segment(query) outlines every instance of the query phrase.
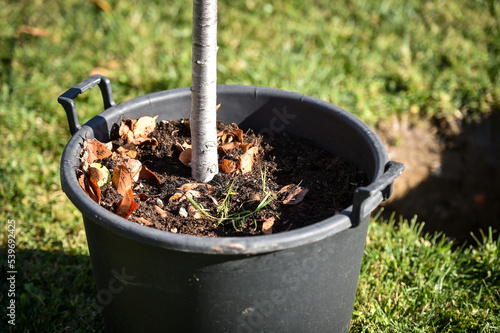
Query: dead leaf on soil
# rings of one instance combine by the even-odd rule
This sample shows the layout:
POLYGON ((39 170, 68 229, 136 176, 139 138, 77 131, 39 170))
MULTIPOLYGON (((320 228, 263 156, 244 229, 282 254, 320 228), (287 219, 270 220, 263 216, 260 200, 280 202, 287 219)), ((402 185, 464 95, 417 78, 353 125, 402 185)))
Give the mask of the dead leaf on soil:
POLYGON ((219 146, 219 150, 220 149, 225 153, 227 154, 227 150, 228 151, 232 149, 238 148, 240 145, 240 143, 235 141, 233 141, 228 143, 227 143, 221 146, 219 146))
POLYGON ((200 211, 191 204, 189 204, 187 210, 190 217, 191 215, 194 219, 198 219, 202 218, 202 215, 200 211))
POLYGON ((132 144, 139 146, 144 146, 149 145, 154 146, 158 146, 158 141, 154 138, 142 137, 138 137, 140 138, 135 138, 132 142, 132 144))
POLYGON ((215 189, 213 185, 202 183, 187 183, 185 184, 184 184, 178 188, 177 189, 185 192, 196 189, 200 191, 203 190, 208 194, 212 194, 215 189))
POLYGON ((119 137, 127 143, 134 143, 134 141, 140 138, 147 138, 149 134, 153 132, 156 126, 156 120, 158 116, 152 117, 145 116, 138 119, 127 119, 123 120, 119 129, 119 137))
POLYGON ((89 152, 89 163, 93 163, 95 160, 100 159, 104 159, 110 157, 112 154, 112 144, 111 142, 107 143, 103 143, 99 141, 96 139, 87 140, 87 142, 86 148, 89 152))
POLYGON ((97 185, 98 189, 100 187, 99 185, 100 181, 101 183, 105 183, 106 181, 106 176, 98 168, 90 166, 89 169, 88 174, 89 172, 89 180, 97 185))
POLYGON ((188 148, 182 152, 179 157, 179 159, 185 166, 189 166, 190 168, 192 150, 191 148, 188 148))
POLYGON ((306 188, 302 188, 297 185, 291 184, 282 188, 279 192, 279 193, 284 194, 282 193, 287 194, 286 198, 283 200, 283 204, 288 205, 293 205, 298 204, 302 201, 309 190, 306 188))
POLYGON ((142 164, 139 160, 133 159, 129 158, 131 159, 124 159, 122 162, 127 168, 129 171, 132 178, 133 182, 137 182, 139 178, 139 173, 141 169, 142 165, 142 164))
POLYGON ((238 142, 243 142, 243 130, 239 129, 236 129, 234 132, 234 134, 238 142))
POLYGON ((211 199, 211 200, 215 206, 219 206, 219 204, 216 198, 210 195, 209 194, 208 198, 211 199))
POLYGON ((234 172, 237 171, 235 162, 231 160, 223 159, 219 165, 219 170, 223 172, 224 173, 229 174, 234 172))
POLYGON ((132 130, 134 125, 137 120, 135 119, 124 119, 126 120, 122 120, 119 130, 119 137, 127 143, 130 143, 134 138, 133 132, 132 130))
POLYGON ((168 213, 164 210, 158 206, 156 204, 155 207, 154 206, 156 212, 163 218, 167 218, 168 217, 168 213))
POLYGON ((123 157, 127 157, 135 159, 138 155, 138 153, 135 149, 135 146, 128 144, 126 144, 126 145, 118 147, 115 152, 119 154, 114 154, 112 158, 115 159, 119 159, 123 157))
MULTIPOLYGON (((89 176, 89 183, 96 198, 94 199, 99 205, 101 197, 101 193, 100 188, 96 180, 96 179, 91 176, 90 178, 89 176)), ((94 168, 90 168, 95 170, 97 170, 94 168)), ((97 172, 101 173, 98 171, 97 171, 97 172)))
POLYGON ((199 198, 205 195, 209 195, 215 191, 215 189, 212 185, 203 183, 187 183, 177 188, 178 192, 177 192, 169 198, 169 201, 173 201, 177 200, 181 202, 187 199, 186 194, 190 194, 192 198, 199 198))
POLYGON ((123 199, 118 202, 116 208, 115 213, 120 216, 126 218, 124 219, 128 219, 133 212, 137 209, 138 205, 133 198, 133 193, 131 188, 129 187, 128 189, 123 196, 123 199))
POLYGON ((179 199, 183 197, 184 195, 184 193, 177 192, 169 198, 169 201, 174 201, 179 199))
POLYGON ((258 149, 257 147, 253 147, 249 149, 244 153, 244 154, 239 157, 238 161, 237 168, 241 170, 242 174, 244 174, 252 171, 254 160, 255 162, 255 156, 257 155, 258 149))
POLYGON ((155 184, 160 184, 161 182, 157 175, 152 171, 148 169, 145 165, 142 165, 142 166, 139 173, 139 179, 141 179, 145 180, 150 183, 155 184))
POLYGON ((241 143, 241 146, 240 144, 241 149, 243 152, 247 152, 253 145, 255 143, 251 143, 245 144, 241 143))
POLYGON ((145 116, 140 118, 139 118, 133 127, 133 133, 135 138, 146 138, 149 134, 153 132, 156 126, 156 120, 158 116, 152 117, 145 116))
POLYGON ((119 194, 123 196, 127 193, 129 189, 132 191, 132 176, 128 168, 123 164, 118 164, 113 171, 112 182, 116 189, 119 194))
POLYGON ((272 234, 272 228, 274 224, 275 220, 274 216, 269 218, 265 219, 263 224, 262 225, 262 232, 267 235, 272 234))
POLYGON ((132 218, 134 222, 144 225, 148 226, 152 226, 153 224, 153 223, 146 219, 142 217, 138 216, 135 216, 132 218))
POLYGON ((232 141, 236 138, 235 137, 233 133, 226 133, 221 136, 221 142, 224 146, 224 144, 234 142, 232 141))
POLYGON ((78 178, 79 183, 82 188, 87 194, 93 200, 97 203, 101 202, 100 201, 100 190, 98 186, 97 185, 97 189, 98 193, 96 193, 95 187, 91 185, 90 181, 86 173, 82 172, 78 178))
POLYGON ((134 194, 133 197, 134 199, 138 198, 141 201, 145 201, 149 198, 147 194, 143 193, 136 193, 138 194, 134 194))

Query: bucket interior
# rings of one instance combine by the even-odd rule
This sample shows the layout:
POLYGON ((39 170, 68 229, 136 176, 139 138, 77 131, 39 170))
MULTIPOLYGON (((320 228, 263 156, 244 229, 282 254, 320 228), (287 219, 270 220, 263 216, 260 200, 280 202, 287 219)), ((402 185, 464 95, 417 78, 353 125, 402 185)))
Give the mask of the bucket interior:
MULTIPOLYGON (((306 95, 276 89, 248 86, 218 86, 218 101, 221 105, 216 118, 227 123, 236 123, 243 129, 251 128, 256 132, 271 136, 284 132, 294 137, 307 139, 317 144, 330 153, 354 164, 367 174, 368 179, 372 181, 383 172, 383 168, 387 160, 385 149, 376 135, 368 126, 346 111, 334 105, 306 95)), ((172 120, 189 117, 191 106, 191 93, 189 88, 181 88, 142 96, 122 103, 93 118, 85 126, 99 141, 110 141, 110 131, 124 118, 135 118, 159 115, 158 120, 172 120)))

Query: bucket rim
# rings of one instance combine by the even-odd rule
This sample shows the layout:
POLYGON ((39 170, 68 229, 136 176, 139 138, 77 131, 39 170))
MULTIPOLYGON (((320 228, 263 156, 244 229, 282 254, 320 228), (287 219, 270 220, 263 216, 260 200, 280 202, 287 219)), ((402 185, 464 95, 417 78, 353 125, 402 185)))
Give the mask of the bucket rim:
MULTIPOLYGON (((277 234, 235 237, 204 237, 172 233, 136 224, 117 215, 100 206, 87 195, 78 183, 75 170, 75 161, 78 157, 83 140, 89 135, 94 136, 91 124, 94 117, 85 124, 72 136, 66 145, 61 158, 61 184, 63 190, 70 200, 81 211, 85 223, 95 223, 104 228, 135 241, 167 249, 193 253, 236 255, 262 254, 317 242, 352 227, 352 216, 353 204, 337 214, 307 226, 277 234)), ((372 129, 358 118, 347 111, 335 105, 311 96, 300 93, 274 88, 249 85, 217 85, 217 94, 250 93, 256 95, 267 95, 282 98, 291 98, 305 104, 313 104, 331 112, 339 113, 358 130, 372 146, 376 155, 377 164, 373 182, 383 174, 388 158, 386 151, 381 141, 372 129)), ((186 94, 191 96, 190 87, 184 87, 147 94, 118 104, 103 111, 96 116, 105 116, 110 113, 125 110, 136 104, 148 103, 159 98, 186 98, 186 94)))

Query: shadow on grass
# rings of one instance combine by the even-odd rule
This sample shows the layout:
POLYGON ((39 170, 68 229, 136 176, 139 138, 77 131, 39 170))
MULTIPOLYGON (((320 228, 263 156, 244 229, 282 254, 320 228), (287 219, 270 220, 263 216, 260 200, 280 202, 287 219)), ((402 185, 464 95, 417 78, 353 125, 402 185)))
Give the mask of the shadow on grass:
MULTIPOLYGON (((9 271, 4 260, 2 261, 1 274, 4 278, 0 282, 0 297, 1 309, 0 332, 101 332, 103 328, 102 317, 99 313, 96 298, 96 293, 89 256, 37 250, 29 250, 16 253, 15 296, 15 326, 10 325, 7 306, 10 302, 9 291, 13 286, 6 278, 12 275, 7 273, 9 271)), ((3 247, 0 251, 3 259, 6 251, 3 247)))
POLYGON ((425 232, 443 231, 447 236, 461 242, 466 241, 475 245, 471 232, 480 237, 480 230, 487 233, 489 227, 498 232, 500 228, 500 165, 500 109, 491 114, 471 123, 463 124, 460 132, 444 136, 445 148, 441 157, 441 167, 403 197, 387 205, 387 211, 394 211, 406 218, 410 218, 416 214, 419 220, 425 222, 425 232))

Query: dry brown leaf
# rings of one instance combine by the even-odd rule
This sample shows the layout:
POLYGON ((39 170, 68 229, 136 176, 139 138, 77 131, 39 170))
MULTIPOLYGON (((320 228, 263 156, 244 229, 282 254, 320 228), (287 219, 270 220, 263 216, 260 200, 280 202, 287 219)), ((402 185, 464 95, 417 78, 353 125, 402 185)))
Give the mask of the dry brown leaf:
POLYGON ((138 194, 134 194, 133 197, 134 199, 138 198, 141 201, 145 201, 149 198, 147 194, 143 193, 136 193, 138 194))
POLYGON ((221 138, 221 143, 224 144, 232 142, 235 138, 235 137, 233 133, 225 133, 227 134, 223 134, 221 138))
POLYGON ((219 165, 219 169, 224 173, 229 174, 234 172, 237 170, 235 162, 230 160, 224 159, 223 159, 219 165))
POLYGON ((38 37, 47 37, 48 35, 47 31, 41 28, 32 27, 24 25, 23 25, 18 28, 17 33, 18 36, 25 34, 38 37))
POLYGON ((237 141, 242 142, 243 142, 243 130, 239 129, 236 129, 234 132, 235 138, 236 136, 237 141))
POLYGON ((160 184, 161 182, 157 175, 152 171, 148 169, 145 165, 142 165, 142 166, 139 173, 139 179, 142 179, 148 181, 149 183, 156 184, 160 184))
POLYGON ((217 137, 222 137, 224 134, 224 130, 217 132, 217 137))
POLYGON ((110 4, 105 0, 93 0, 94 4, 102 10, 107 13, 111 12, 112 8, 110 4))
POLYGON ((156 212, 163 218, 167 218, 168 217, 168 213, 164 210, 158 206, 156 204, 155 207, 154 206, 156 212))
POLYGON ((250 201, 259 201, 261 200, 261 196, 257 193, 254 193, 250 195, 249 198, 250 201))
MULTIPOLYGON (((96 179, 94 178, 96 173, 95 171, 94 176, 89 177, 89 183, 92 190, 95 195, 94 201, 95 201, 98 203, 100 203, 101 195, 100 187, 99 186, 96 179)), ((100 175, 100 173, 101 172, 94 168, 89 168, 96 170, 100 175)))
POLYGON ((210 195, 207 197, 209 197, 215 206, 219 206, 219 204, 216 198, 210 195))
POLYGON ((198 219, 202 218, 202 215, 199 210, 195 208, 192 204, 189 204, 187 210, 190 217, 191 215, 194 219, 198 219))
POLYGON ((183 142, 181 145, 179 142, 175 142, 175 148, 180 152, 182 152, 187 149, 191 149, 192 146, 186 142, 183 142))
POLYGON ((158 142, 155 138, 141 137, 139 138, 135 138, 132 142, 132 144, 139 146, 145 145, 158 146, 158 142))
POLYGON ((92 163, 97 159, 104 159, 111 156, 112 152, 110 146, 112 147, 112 143, 108 143, 106 144, 101 142, 96 139, 87 140, 87 142, 86 148, 89 152, 89 159, 93 159, 92 162, 89 161, 89 163, 92 163))
POLYGON ((100 189, 97 191, 99 191, 99 195, 96 193, 94 189, 91 185, 89 180, 86 174, 82 172, 78 178, 79 183, 82 188, 87 194, 91 199, 98 203, 100 202, 100 189))
POLYGON ((244 174, 252 171, 254 160, 255 162, 255 156, 257 155, 258 149, 257 147, 253 147, 249 149, 244 153, 244 154, 239 157, 238 162, 237 168, 241 170, 242 174, 244 174))
POLYGON ((128 219, 133 212, 137 209, 138 205, 133 198, 132 188, 128 188, 128 190, 124 193, 123 198, 123 199, 118 202, 116 208, 115 213, 120 216, 126 218, 124 219, 128 219))
POLYGON ((213 185, 202 183, 186 183, 179 187, 178 190, 185 192, 191 191, 195 189, 200 190, 204 189, 207 194, 212 194, 215 189, 213 185))
POLYGON ((139 173, 141 169, 142 165, 142 164, 139 160, 135 159, 127 158, 122 161, 122 163, 126 166, 129 171, 132 178, 133 182, 136 182, 139 178, 139 173))
POLYGON ((296 188, 297 185, 293 184, 288 184, 290 185, 287 185, 280 189, 281 190, 277 192, 280 194, 284 194, 288 193, 292 191, 296 188))
POLYGON ((134 221, 144 225, 147 225, 148 227, 153 225, 153 222, 150 221, 141 216, 134 216, 134 221))
POLYGON ((129 189, 132 191, 132 177, 130 172, 127 167, 123 164, 118 164, 113 171, 112 182, 116 189, 119 194, 123 196, 127 193, 129 189))
POLYGON ((132 220, 137 223, 140 224, 144 225, 149 227, 153 225, 153 222, 150 221, 141 216, 132 216, 132 220))
POLYGON ((247 151, 252 147, 253 143, 245 144, 241 143, 241 145, 240 146, 242 151, 245 152, 247 151))
POLYGON ((132 216, 133 221, 140 224, 148 226, 152 226, 153 224, 153 223, 146 219, 142 217, 138 216, 134 216, 133 218, 132 216))
POLYGON ((302 188, 299 186, 291 184, 284 187, 278 192, 281 193, 288 193, 287 197, 283 200, 283 204, 288 205, 294 205, 300 203, 304 198, 308 191, 308 189, 306 188, 302 188))
POLYGON ((177 200, 184 196, 184 193, 177 192, 169 198, 169 201, 172 201, 177 200))
POLYGON ((153 132, 156 126, 156 120, 158 116, 153 117, 146 116, 139 118, 133 127, 133 129, 134 139, 147 137, 149 134, 153 132))
POLYGON ((86 191, 85 186, 85 180, 86 174, 83 172, 81 172, 78 176, 78 181, 83 190, 86 191))
POLYGON ((126 143, 130 143, 134 139, 134 135, 132 131, 134 124, 138 121, 134 119, 124 119, 126 120, 122 120, 119 130, 119 134, 120 138, 124 140, 126 143))
POLYGON ((179 160, 186 166, 190 166, 191 160, 192 149, 190 148, 188 148, 182 152, 179 157, 179 160))
MULTIPOLYGON (((117 148, 116 151, 118 154, 126 157, 133 158, 133 159, 137 158, 138 154, 134 149, 129 149, 126 147, 131 147, 130 145, 126 145, 117 148)), ((114 155, 112 158, 115 159, 119 159, 122 157, 114 155)))
POLYGON ((217 106, 216 104, 216 111, 218 111, 219 107, 220 109, 221 104, 220 102, 217 106))
POLYGON ((187 199, 186 194, 189 194, 193 198, 199 198, 205 195, 209 195, 215 191, 215 189, 212 185, 203 183, 187 183, 177 188, 178 192, 177 192, 169 198, 169 201, 173 201, 178 200, 181 202, 187 199))
POLYGON ((219 150, 220 148, 225 154, 229 150, 237 148, 241 145, 239 144, 241 143, 234 141, 227 143, 221 146, 219 146, 219 150))
POLYGON ((275 220, 274 216, 269 218, 265 219, 262 225, 262 232, 267 235, 272 234, 272 228, 274 224, 275 220))
POLYGON ((93 181, 97 184, 99 184, 99 182, 107 180, 104 178, 106 178, 104 174, 98 169, 94 167, 90 166, 89 169, 89 179, 93 181))

